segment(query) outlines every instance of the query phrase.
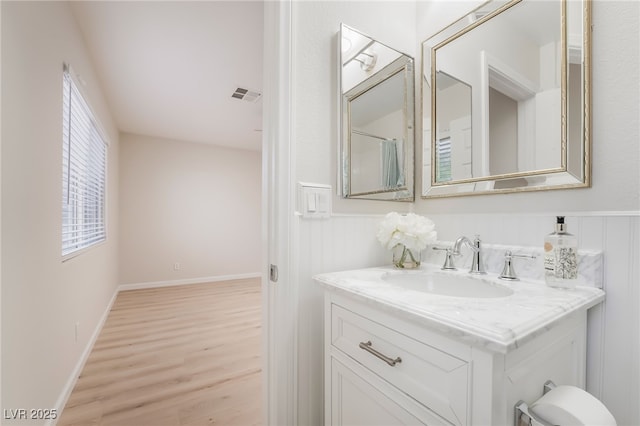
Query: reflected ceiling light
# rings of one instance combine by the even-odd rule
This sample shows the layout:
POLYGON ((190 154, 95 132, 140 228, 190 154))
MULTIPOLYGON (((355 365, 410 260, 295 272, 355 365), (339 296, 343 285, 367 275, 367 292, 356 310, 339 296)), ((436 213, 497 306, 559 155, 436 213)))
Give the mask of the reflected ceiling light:
POLYGON ((362 52, 353 59, 360 63, 361 69, 367 72, 371 71, 375 67, 377 60, 377 54, 372 52, 371 54, 364 52, 362 52))

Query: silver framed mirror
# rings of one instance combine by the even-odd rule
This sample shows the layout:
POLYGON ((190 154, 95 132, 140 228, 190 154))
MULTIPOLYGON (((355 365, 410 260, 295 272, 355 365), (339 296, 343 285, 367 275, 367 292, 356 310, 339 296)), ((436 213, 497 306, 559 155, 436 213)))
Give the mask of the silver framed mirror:
POLYGON ((586 187, 591 186, 590 129, 590 1, 494 0, 487 2, 422 43, 422 104, 423 134, 422 167, 423 175, 421 196, 425 198, 586 187))
POLYGON ((342 23, 340 30, 339 69, 340 131, 339 187, 343 198, 353 198, 396 201, 414 201, 414 64, 412 58, 342 23))

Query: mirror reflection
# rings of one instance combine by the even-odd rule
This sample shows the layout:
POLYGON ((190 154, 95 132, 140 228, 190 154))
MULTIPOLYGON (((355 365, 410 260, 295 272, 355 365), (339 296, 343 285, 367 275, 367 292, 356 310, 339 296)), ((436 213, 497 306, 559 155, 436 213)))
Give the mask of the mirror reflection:
POLYGON ((472 178, 472 157, 471 153, 472 141, 471 123, 472 119, 472 97, 471 86, 439 70, 436 74, 436 108, 438 112, 436 130, 436 181, 441 182, 451 181, 454 177, 458 179, 472 178))
POLYGON ((581 2, 515 0, 488 2, 423 43, 423 196, 447 196, 492 191, 546 189, 553 187, 588 186, 588 110, 585 106, 588 82, 586 69, 588 42, 584 29, 588 27, 588 5, 581 2))
POLYGON ((401 201, 413 201, 413 59, 349 27, 342 25, 340 35, 340 56, 341 70, 340 74, 341 124, 341 168, 340 177, 343 197, 401 201))
POLYGON ((403 124, 404 104, 404 79, 402 73, 397 73, 376 86, 349 101, 350 118, 351 168, 351 190, 355 193, 364 193, 379 190, 396 190, 405 186, 404 175, 404 128, 403 124))

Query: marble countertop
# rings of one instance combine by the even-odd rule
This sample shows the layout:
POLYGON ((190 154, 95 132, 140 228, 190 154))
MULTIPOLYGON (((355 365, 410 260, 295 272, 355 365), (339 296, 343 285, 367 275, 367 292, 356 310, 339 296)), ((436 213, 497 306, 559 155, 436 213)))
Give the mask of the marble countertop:
MULTIPOLYGON (((414 290, 389 283, 382 278, 385 273, 400 271, 391 267, 382 267, 321 274, 312 277, 326 289, 354 297, 360 301, 469 343, 481 346, 493 351, 504 353, 516 348, 554 326, 570 315, 587 309, 603 301, 606 295, 600 288, 579 286, 574 289, 561 289, 548 287, 543 281, 500 281, 495 274, 489 274, 476 278, 488 281, 495 285, 504 286, 513 290, 513 294, 504 297, 488 298, 473 298, 445 296, 414 290)), ((470 276, 466 271, 440 271, 438 266, 422 264, 420 271, 451 275, 470 276)))

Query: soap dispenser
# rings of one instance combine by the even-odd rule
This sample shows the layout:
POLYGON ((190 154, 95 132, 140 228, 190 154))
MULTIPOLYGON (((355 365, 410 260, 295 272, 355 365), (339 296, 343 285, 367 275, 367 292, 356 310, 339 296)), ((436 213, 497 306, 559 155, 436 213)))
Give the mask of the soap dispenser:
POLYGON ((567 227, 563 216, 556 217, 555 232, 546 236, 544 243, 544 259, 545 279, 547 284, 552 287, 573 288, 576 286, 578 276, 577 253, 577 238, 573 235, 567 232, 567 227))

